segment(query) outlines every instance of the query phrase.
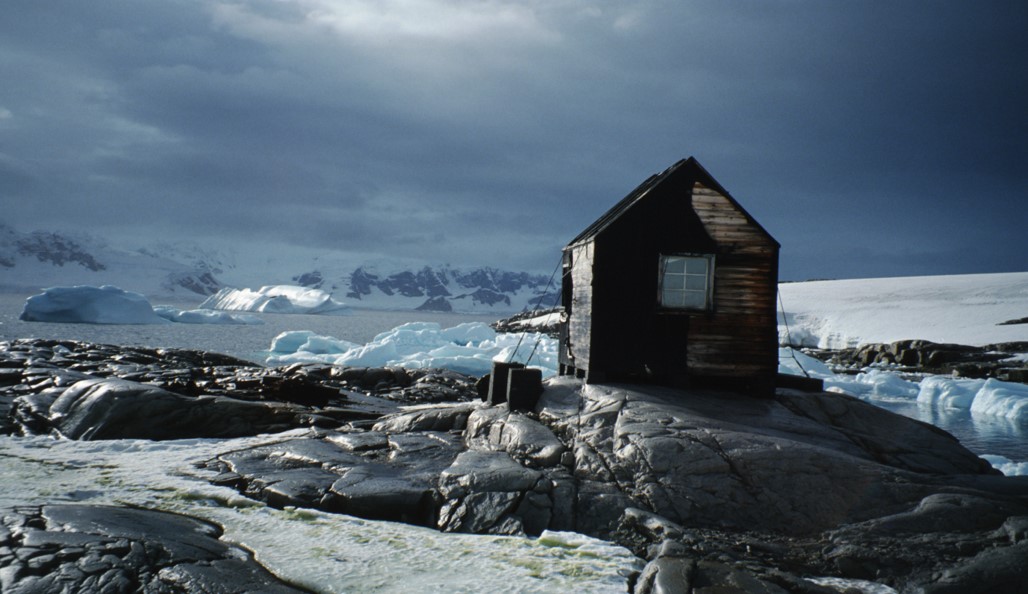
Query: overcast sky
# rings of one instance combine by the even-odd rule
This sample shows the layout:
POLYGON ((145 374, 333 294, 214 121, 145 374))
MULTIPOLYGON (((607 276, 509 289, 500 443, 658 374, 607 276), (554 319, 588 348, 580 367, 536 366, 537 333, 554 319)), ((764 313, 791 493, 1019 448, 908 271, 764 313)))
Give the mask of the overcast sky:
POLYGON ((787 280, 1028 270, 1028 6, 1027 2, 873 1, 608 2, 593 0, 487 1, 285 0, 4 0, 0 28, 0 218, 20 230, 80 228, 108 238, 199 238, 278 249, 288 245, 333 252, 550 272, 563 245, 646 178, 691 154, 782 244, 781 277, 787 280))

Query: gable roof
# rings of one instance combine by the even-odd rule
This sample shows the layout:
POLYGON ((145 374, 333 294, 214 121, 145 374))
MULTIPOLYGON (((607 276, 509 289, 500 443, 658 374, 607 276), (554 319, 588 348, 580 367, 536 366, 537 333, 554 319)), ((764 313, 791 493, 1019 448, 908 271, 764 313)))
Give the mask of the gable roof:
POLYGON ((744 215, 748 222, 769 238, 776 245, 780 245, 699 163, 694 157, 690 156, 677 162, 660 173, 651 176, 590 225, 566 245, 565 250, 576 245, 590 241, 599 235, 623 214, 630 209, 653 189, 683 168, 691 169, 694 178, 705 186, 723 195, 744 215))

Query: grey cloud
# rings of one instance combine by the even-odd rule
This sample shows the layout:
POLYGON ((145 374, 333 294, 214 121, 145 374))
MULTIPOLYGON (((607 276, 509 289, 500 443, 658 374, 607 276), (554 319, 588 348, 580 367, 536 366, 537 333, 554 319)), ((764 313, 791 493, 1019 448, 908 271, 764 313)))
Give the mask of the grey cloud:
POLYGON ((961 2, 826 5, 816 2, 725 4, 720 2, 444 4, 414 16, 378 11, 374 2, 177 2, 14 3, 0 27, 0 77, 19 82, 0 91, 0 104, 13 115, 0 121, 0 154, 18 155, 18 167, 0 159, 0 198, 13 219, 79 223, 110 228, 154 224, 166 234, 204 233, 248 241, 257 235, 309 247, 453 261, 480 257, 547 272, 560 246, 647 176, 692 153, 783 243, 783 277, 907 274, 974 268, 1023 269, 1027 244, 1015 221, 1027 190, 1028 76, 1025 69, 1027 9, 1014 2, 971 7, 961 2))

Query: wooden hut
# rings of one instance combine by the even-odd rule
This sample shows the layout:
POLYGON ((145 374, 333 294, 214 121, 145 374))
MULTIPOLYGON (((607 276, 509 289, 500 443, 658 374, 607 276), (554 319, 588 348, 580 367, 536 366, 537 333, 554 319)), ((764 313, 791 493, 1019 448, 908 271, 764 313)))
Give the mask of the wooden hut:
POLYGON ((723 387, 767 396, 773 392, 777 366, 777 332, 776 305, 779 243, 691 156, 649 178, 564 247, 562 297, 564 309, 559 357, 561 374, 582 377, 588 382, 642 382, 681 386, 723 387))

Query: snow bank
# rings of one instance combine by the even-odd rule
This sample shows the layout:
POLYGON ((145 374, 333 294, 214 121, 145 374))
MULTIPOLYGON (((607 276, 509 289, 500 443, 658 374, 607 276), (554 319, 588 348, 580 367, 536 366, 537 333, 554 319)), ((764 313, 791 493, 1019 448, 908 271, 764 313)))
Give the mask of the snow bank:
POLYGON ((515 361, 525 362, 535 347, 530 366, 542 369, 544 377, 555 375, 557 368, 557 341, 542 334, 532 333, 520 334, 498 333, 483 323, 465 323, 445 330, 437 323, 415 322, 405 324, 378 335, 369 343, 361 345, 307 331, 285 332, 276 337, 272 343, 267 363, 271 365, 282 365, 300 362, 316 362, 346 366, 371 367, 395 366, 409 368, 442 367, 470 375, 480 376, 490 372, 494 360, 507 361, 516 350, 515 361))
POLYGON ((77 286, 56 287, 45 289, 43 293, 28 298, 20 318, 25 321, 65 323, 120 324, 167 324, 169 321, 155 313, 149 301, 142 295, 109 285, 98 287, 81 285, 77 286))
POLYGON ((290 285, 272 285, 263 287, 256 291, 249 289, 223 289, 208 298, 200 305, 201 309, 291 314, 350 314, 349 308, 343 303, 332 299, 331 294, 322 290, 290 285))
POLYGON ((259 325, 264 324, 263 320, 256 316, 244 314, 232 314, 220 311, 198 309, 190 310, 181 310, 168 306, 157 305, 153 307, 153 311, 159 316, 175 323, 202 324, 243 325, 259 325))
POLYGON ((779 284, 779 289, 786 313, 784 321, 779 313, 780 343, 798 346, 836 349, 854 347, 867 343, 885 343, 908 339, 922 339, 942 343, 955 343, 980 346, 993 343, 1028 340, 1028 325, 996 325, 1009 320, 1022 318, 1028 310, 1028 272, 1014 273, 821 281, 779 284), (789 330, 789 342, 785 335, 786 322, 789 330))

